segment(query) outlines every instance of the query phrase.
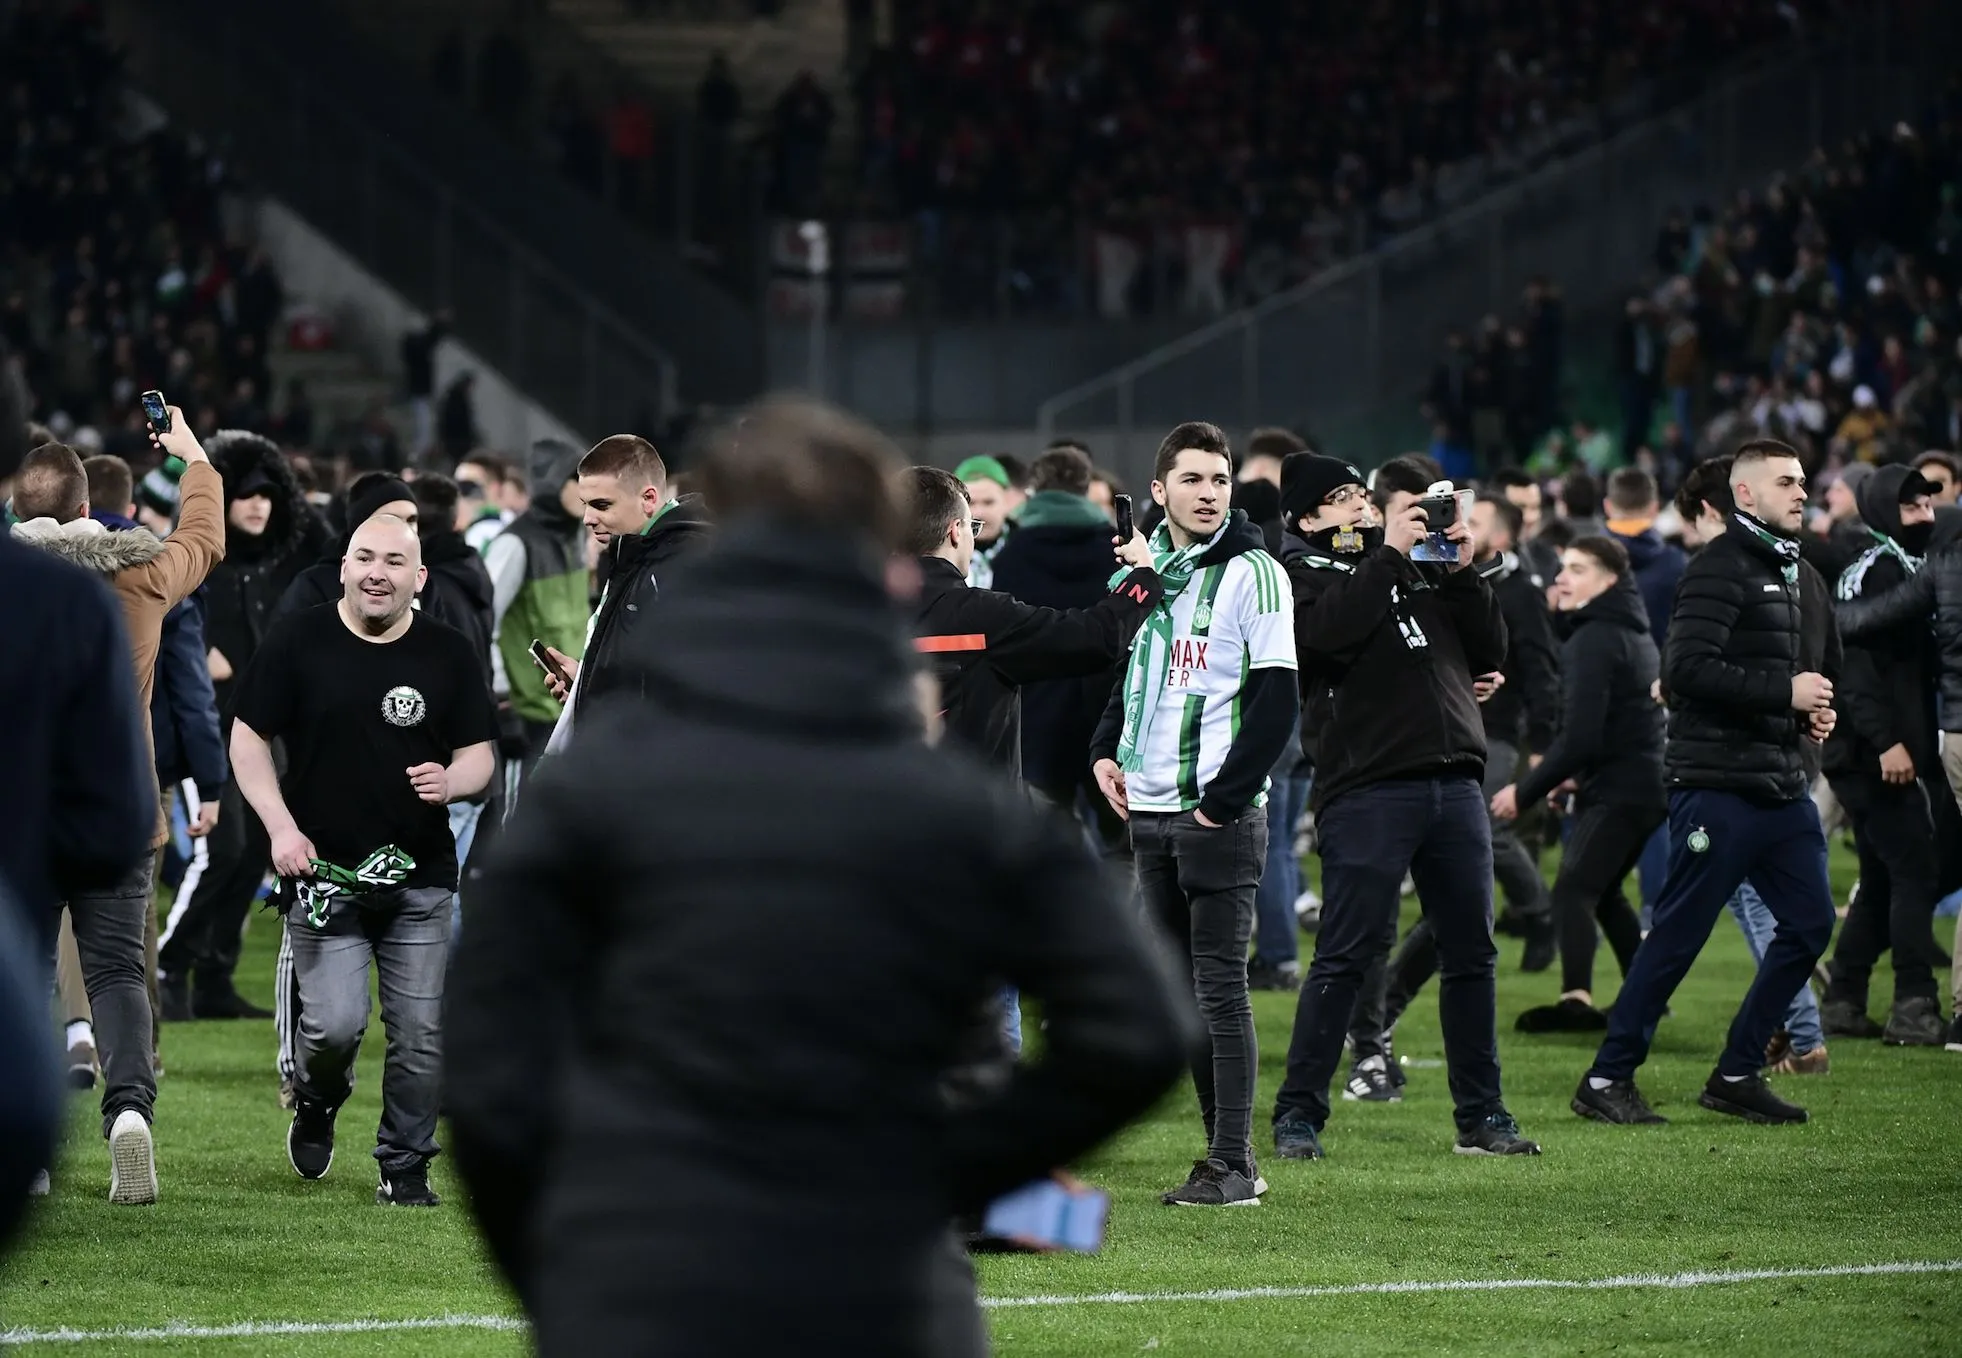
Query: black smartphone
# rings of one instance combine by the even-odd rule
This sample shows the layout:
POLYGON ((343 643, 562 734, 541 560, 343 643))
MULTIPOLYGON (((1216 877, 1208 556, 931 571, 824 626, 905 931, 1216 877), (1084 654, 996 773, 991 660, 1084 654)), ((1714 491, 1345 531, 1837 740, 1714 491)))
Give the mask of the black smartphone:
POLYGON ((1117 536, 1127 544, 1135 533, 1133 518, 1132 498, 1127 494, 1113 494, 1113 511, 1115 519, 1117 536))
POLYGON ((569 682, 567 676, 550 655, 541 639, 533 638, 528 649, 532 659, 543 671, 564 683, 569 682))
POLYGON ((158 434, 170 433, 172 427, 172 421, 168 406, 161 392, 156 390, 148 390, 141 393, 140 399, 146 419, 152 431, 158 434))

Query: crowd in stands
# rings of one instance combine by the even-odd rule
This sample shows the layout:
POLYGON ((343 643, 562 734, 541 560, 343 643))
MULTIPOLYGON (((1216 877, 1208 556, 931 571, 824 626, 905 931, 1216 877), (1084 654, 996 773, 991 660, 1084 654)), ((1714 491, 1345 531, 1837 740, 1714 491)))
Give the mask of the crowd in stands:
POLYGON ((856 77, 857 211, 1011 218, 1019 250, 1014 269, 1041 275, 1044 252, 1062 251, 1059 270, 1076 258, 1078 226, 1133 239, 1147 257, 1170 251, 1170 273, 1183 273, 1187 226, 1219 230, 1226 293, 1255 295, 1309 275, 1595 139, 1615 125, 1695 87, 1697 77, 1746 51, 1788 35, 1830 7, 1726 0, 1696 6, 1544 5, 1384 0, 1368 5, 1213 7, 1168 0, 1091 9, 1030 0, 1007 3, 955 2, 902 6, 894 47, 873 53, 856 77))
POLYGON ((285 302, 280 278, 264 252, 241 245, 224 209, 234 170, 218 150, 165 126, 131 134, 121 93, 122 61, 87 8, 27 4, 17 11, 0 46, 0 85, 13 135, 8 159, 0 163, 0 330, 15 355, 35 413, 88 449, 142 460, 149 452, 137 396, 147 388, 169 389, 203 431, 223 426, 275 435, 296 448, 314 440, 312 409, 301 391, 277 402, 267 356, 285 302))
POLYGON ((1641 466, 1669 492, 1693 463, 1758 435, 1779 438, 1799 448, 1816 480, 1852 463, 1891 463, 1962 442, 1962 85, 1919 122, 1816 150, 1804 166, 1718 206, 1672 213, 1659 225, 1650 278, 1629 292, 1615 329, 1611 358, 1614 410, 1580 413, 1564 385, 1557 302, 1549 319, 1546 284, 1530 289, 1520 317, 1486 316, 1470 338, 1454 330, 1424 396, 1423 410, 1434 426, 1433 456, 1458 470, 1519 465, 1550 477, 1580 466, 1597 479, 1623 463, 1641 466))

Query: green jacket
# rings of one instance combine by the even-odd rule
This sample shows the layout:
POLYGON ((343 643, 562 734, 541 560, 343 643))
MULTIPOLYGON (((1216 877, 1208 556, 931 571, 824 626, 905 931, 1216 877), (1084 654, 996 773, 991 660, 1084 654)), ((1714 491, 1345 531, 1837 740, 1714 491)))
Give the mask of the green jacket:
POLYGON ((563 514, 555 503, 531 509, 507 526, 503 532, 518 535, 526 550, 526 578, 499 627, 499 644, 513 710, 526 721, 548 723, 557 721, 562 707, 546 688, 544 677, 530 658, 529 647, 535 637, 569 657, 582 657, 589 613, 589 575, 581 553, 583 526, 563 514))

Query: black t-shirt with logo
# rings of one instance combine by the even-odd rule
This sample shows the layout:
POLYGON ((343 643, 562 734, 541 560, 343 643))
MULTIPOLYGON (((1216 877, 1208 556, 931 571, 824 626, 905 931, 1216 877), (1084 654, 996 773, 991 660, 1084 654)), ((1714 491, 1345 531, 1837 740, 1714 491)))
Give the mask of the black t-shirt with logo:
POLYGON ((235 717, 267 740, 283 737, 289 764, 281 786, 288 808, 320 858, 352 870, 376 849, 394 843, 416 862, 403 886, 455 888, 457 867, 446 807, 420 800, 406 770, 429 761, 448 765, 457 749, 496 739, 495 715, 479 662, 461 632, 417 614, 405 634, 385 644, 356 637, 341 618, 338 604, 327 604, 287 617, 265 638, 240 680, 235 717))

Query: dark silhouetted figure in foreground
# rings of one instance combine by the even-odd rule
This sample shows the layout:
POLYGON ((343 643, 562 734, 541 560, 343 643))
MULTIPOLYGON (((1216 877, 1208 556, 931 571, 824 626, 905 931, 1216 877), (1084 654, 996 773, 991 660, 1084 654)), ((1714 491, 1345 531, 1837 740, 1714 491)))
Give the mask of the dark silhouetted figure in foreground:
POLYGON ((973 1280, 949 1220, 1071 1161, 1151 1105, 1182 1070, 1185 1047, 1174 991, 1077 835, 956 752, 928 747, 909 636, 892 596, 918 568, 890 555, 903 539, 897 453, 876 432, 818 406, 772 402, 753 411, 703 469, 704 498, 723 530, 660 609, 659 644, 640 650, 646 698, 598 705, 562 755, 547 757, 474 897, 448 988, 446 1096, 457 1160, 492 1252, 522 1298, 543 1355, 759 1353, 791 1343, 799 1354, 968 1355, 987 1351, 973 1280), (998 1099, 952 1111, 941 1087, 975 1011, 1004 979, 1040 1003, 1048 1023, 1041 1054, 1009 1073, 998 1099))

